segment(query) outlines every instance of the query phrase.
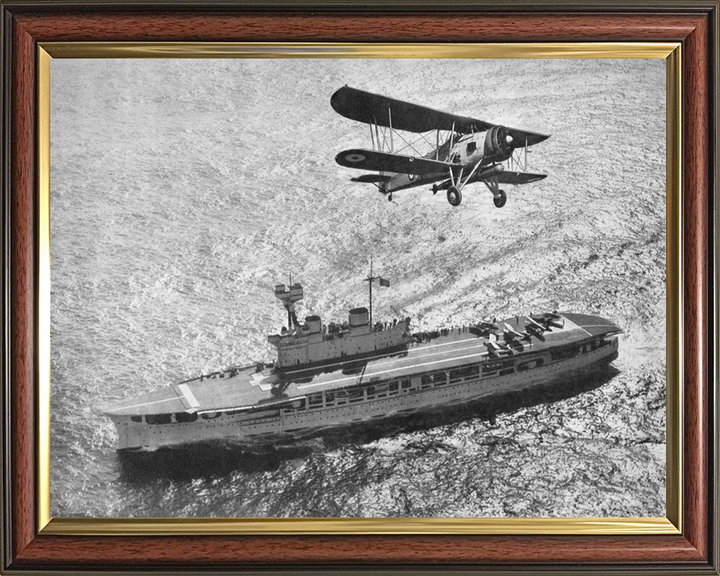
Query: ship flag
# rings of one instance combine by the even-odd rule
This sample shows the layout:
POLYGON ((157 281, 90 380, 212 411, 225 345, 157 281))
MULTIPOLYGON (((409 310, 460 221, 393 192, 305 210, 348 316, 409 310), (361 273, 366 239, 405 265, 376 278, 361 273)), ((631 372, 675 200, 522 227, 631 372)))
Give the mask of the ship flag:
POLYGON ((380 286, 385 287, 389 287, 390 285, 390 281, 387 279, 380 277, 379 278, 379 282, 380 286))

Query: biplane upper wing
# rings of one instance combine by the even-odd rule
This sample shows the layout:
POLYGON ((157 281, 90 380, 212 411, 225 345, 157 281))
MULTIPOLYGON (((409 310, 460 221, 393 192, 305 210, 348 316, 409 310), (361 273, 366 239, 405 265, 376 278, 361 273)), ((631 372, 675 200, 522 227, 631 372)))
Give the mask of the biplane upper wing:
MULTIPOLYGON (((436 130, 446 130, 464 134, 489 129, 496 124, 472 118, 448 113, 423 106, 345 86, 336 91, 331 98, 331 105, 336 112, 345 117, 360 122, 392 128, 398 130, 420 133, 436 130)), ((550 137, 546 135, 507 127, 508 131, 519 144, 534 145, 550 137)))
POLYGON ((345 86, 336 91, 331 98, 331 105, 335 111, 346 118, 365 123, 388 127, 398 130, 420 133, 438 129, 450 131, 454 129, 458 132, 471 132, 473 126, 480 130, 486 130, 494 124, 446 113, 431 108, 345 86))
POLYGON ((507 131, 517 143, 518 147, 523 146, 531 146, 548 139, 551 135, 547 135, 530 131, 522 130, 510 127, 506 127, 507 131))
POLYGON ((532 183, 543 179, 547 177, 547 174, 538 174, 521 172, 511 171, 503 171, 494 175, 497 179, 498 183, 503 184, 518 185, 532 183))
POLYGON ((460 168, 460 165, 423 158, 402 155, 362 149, 351 149, 339 153, 335 158, 336 162, 342 166, 366 170, 421 175, 433 173, 447 173, 447 168, 460 168))

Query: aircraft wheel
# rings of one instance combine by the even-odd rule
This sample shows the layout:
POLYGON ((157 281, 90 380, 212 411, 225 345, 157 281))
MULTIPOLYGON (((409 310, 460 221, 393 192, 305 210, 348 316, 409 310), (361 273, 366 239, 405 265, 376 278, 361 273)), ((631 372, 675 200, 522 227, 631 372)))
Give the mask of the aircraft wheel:
POLYGON ((392 193, 389 193, 387 197, 389 202, 393 200, 393 196, 392 193))
POLYGON ((506 204, 507 198, 506 194, 504 190, 499 190, 499 194, 498 195, 493 197, 493 200, 494 204, 497 208, 501 208, 506 204))
POLYGON ((453 206, 459 206, 462 201, 462 193, 458 188, 454 186, 450 186, 447 191, 447 198, 449 203, 453 206))

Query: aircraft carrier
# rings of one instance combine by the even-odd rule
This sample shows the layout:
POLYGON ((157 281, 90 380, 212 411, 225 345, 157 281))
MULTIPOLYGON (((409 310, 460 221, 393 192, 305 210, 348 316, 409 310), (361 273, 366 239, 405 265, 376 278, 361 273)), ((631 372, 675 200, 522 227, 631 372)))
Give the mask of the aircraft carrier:
POLYGON ((412 335, 409 318, 373 323, 371 308, 352 308, 346 322, 324 324, 319 316, 307 316, 302 324, 297 319, 294 305, 304 297, 301 284, 287 286, 280 284, 275 287, 275 296, 283 302, 288 314, 288 326, 267 338, 277 349, 277 361, 230 368, 157 389, 105 410, 116 426, 119 434, 118 450, 145 449, 219 439, 268 442, 277 437, 318 432, 323 429, 466 404, 486 397, 577 378, 599 364, 612 362, 618 356, 618 326, 602 317, 569 313, 550 313, 486 320, 470 325, 412 335))

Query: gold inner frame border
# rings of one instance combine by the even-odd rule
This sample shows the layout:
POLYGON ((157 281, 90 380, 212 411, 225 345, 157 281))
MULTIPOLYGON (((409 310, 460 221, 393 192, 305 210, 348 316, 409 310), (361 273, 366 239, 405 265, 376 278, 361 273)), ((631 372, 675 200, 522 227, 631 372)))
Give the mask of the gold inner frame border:
POLYGON ((42 535, 98 535, 299 534, 528 534, 547 535, 560 534, 601 535, 680 534, 682 530, 682 412, 683 408, 682 355, 682 289, 681 118, 681 44, 649 42, 433 44, 291 43, 92 42, 39 42, 37 58, 37 115, 38 287, 37 478, 37 528, 42 535), (666 204, 667 274, 666 299, 667 321, 666 518, 572 518, 568 517, 500 518, 52 518, 50 512, 50 102, 50 71, 52 58, 441 58, 558 58, 562 59, 605 58, 610 59, 649 58, 666 60, 666 204))

